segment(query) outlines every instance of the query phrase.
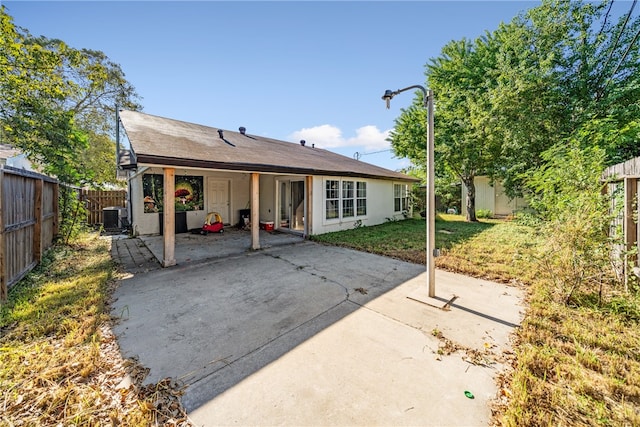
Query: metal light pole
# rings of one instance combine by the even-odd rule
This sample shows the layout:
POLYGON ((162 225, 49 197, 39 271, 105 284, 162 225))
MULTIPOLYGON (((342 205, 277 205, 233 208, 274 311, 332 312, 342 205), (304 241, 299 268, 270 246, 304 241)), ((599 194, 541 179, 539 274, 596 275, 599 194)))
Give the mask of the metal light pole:
POLYGON ((386 102, 387 110, 390 106, 390 100, 396 95, 405 91, 413 89, 418 89, 422 91, 423 95, 423 104, 427 111, 427 170, 426 211, 426 261, 428 292, 429 298, 435 298, 435 267, 434 258, 436 250, 435 247, 435 193, 434 178, 435 174, 434 169, 434 131, 433 90, 426 90, 422 85, 413 85, 396 91, 386 90, 382 98, 386 102))

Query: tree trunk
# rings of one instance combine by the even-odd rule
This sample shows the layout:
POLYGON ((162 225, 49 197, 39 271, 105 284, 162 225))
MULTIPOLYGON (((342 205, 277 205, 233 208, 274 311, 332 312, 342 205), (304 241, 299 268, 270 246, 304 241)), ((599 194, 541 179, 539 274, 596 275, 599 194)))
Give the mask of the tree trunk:
POLYGON ((466 205, 466 221, 471 222, 477 222, 476 214, 475 209, 475 200, 476 192, 474 180, 474 175, 469 177, 464 177, 462 181, 465 186, 467 190, 466 205))

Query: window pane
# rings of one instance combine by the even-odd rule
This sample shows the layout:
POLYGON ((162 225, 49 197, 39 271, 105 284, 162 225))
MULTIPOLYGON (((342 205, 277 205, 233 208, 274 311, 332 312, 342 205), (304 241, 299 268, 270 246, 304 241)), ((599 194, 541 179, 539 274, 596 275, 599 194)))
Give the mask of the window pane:
POLYGON ((326 203, 326 219, 333 219, 338 218, 339 214, 338 207, 338 201, 336 200, 327 200, 326 203))
POLYGON ((350 200, 343 200, 343 209, 342 214, 343 218, 348 217, 353 217, 354 215, 354 203, 353 199, 348 199, 350 200))
POLYGON ((335 180, 329 180, 327 181, 326 182, 326 199, 338 199, 339 197, 339 181, 335 180))
POLYGON ((358 199, 357 202, 357 215, 360 216, 366 215, 366 199, 358 199))
POLYGON ((348 198, 350 199, 354 197, 354 182, 352 181, 343 181, 342 194, 343 200, 344 198, 348 198))
POLYGON ((357 182, 357 196, 358 198, 362 198, 366 197, 366 182, 357 182))
POLYGON ((394 212, 400 212, 408 210, 408 185, 404 184, 394 184, 394 212))

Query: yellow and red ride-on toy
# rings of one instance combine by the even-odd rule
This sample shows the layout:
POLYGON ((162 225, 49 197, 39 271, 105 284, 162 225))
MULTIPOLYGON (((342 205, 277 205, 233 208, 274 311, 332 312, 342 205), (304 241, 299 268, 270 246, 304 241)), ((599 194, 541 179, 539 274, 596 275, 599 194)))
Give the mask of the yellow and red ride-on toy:
POLYGON ((219 213, 215 212, 210 212, 207 216, 204 224, 200 233, 206 236, 210 232, 215 232, 222 233, 224 232, 224 228, 223 224, 222 219, 219 213))

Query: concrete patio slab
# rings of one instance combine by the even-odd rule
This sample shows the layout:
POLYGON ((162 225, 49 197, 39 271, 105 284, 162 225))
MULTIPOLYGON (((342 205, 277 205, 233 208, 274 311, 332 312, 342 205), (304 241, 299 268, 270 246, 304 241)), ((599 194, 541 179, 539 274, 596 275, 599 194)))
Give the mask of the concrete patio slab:
MULTIPOLYGON (((187 233, 176 234, 175 256, 177 264, 196 262, 217 258, 223 258, 244 253, 251 248, 251 232, 247 230, 240 230, 234 227, 226 227, 223 233, 210 233, 206 235, 187 233)), ((266 249, 274 246, 285 245, 302 242, 304 238, 300 235, 275 231, 271 232, 260 230, 259 237, 262 248, 266 249)), ((163 236, 157 235, 155 236, 140 236, 139 238, 161 264, 163 257, 163 236)))
POLYGON ((182 400, 195 425, 487 425, 490 420, 489 402, 498 391, 493 378, 502 368, 500 354, 510 347, 509 337, 521 319, 522 290, 516 288, 445 272, 436 271, 436 292, 438 297, 459 296, 448 313, 406 298, 426 288, 424 267, 384 257, 305 241, 243 254, 139 274, 120 282, 112 312, 122 319, 115 329, 124 356, 136 356, 150 370, 148 383, 167 377, 179 379, 188 386, 182 400), (462 349, 450 355, 439 355, 442 342, 435 334, 446 338, 462 349), (469 353, 482 354, 481 364, 472 363, 469 353), (476 396, 472 400, 463 395, 466 389, 476 396))

